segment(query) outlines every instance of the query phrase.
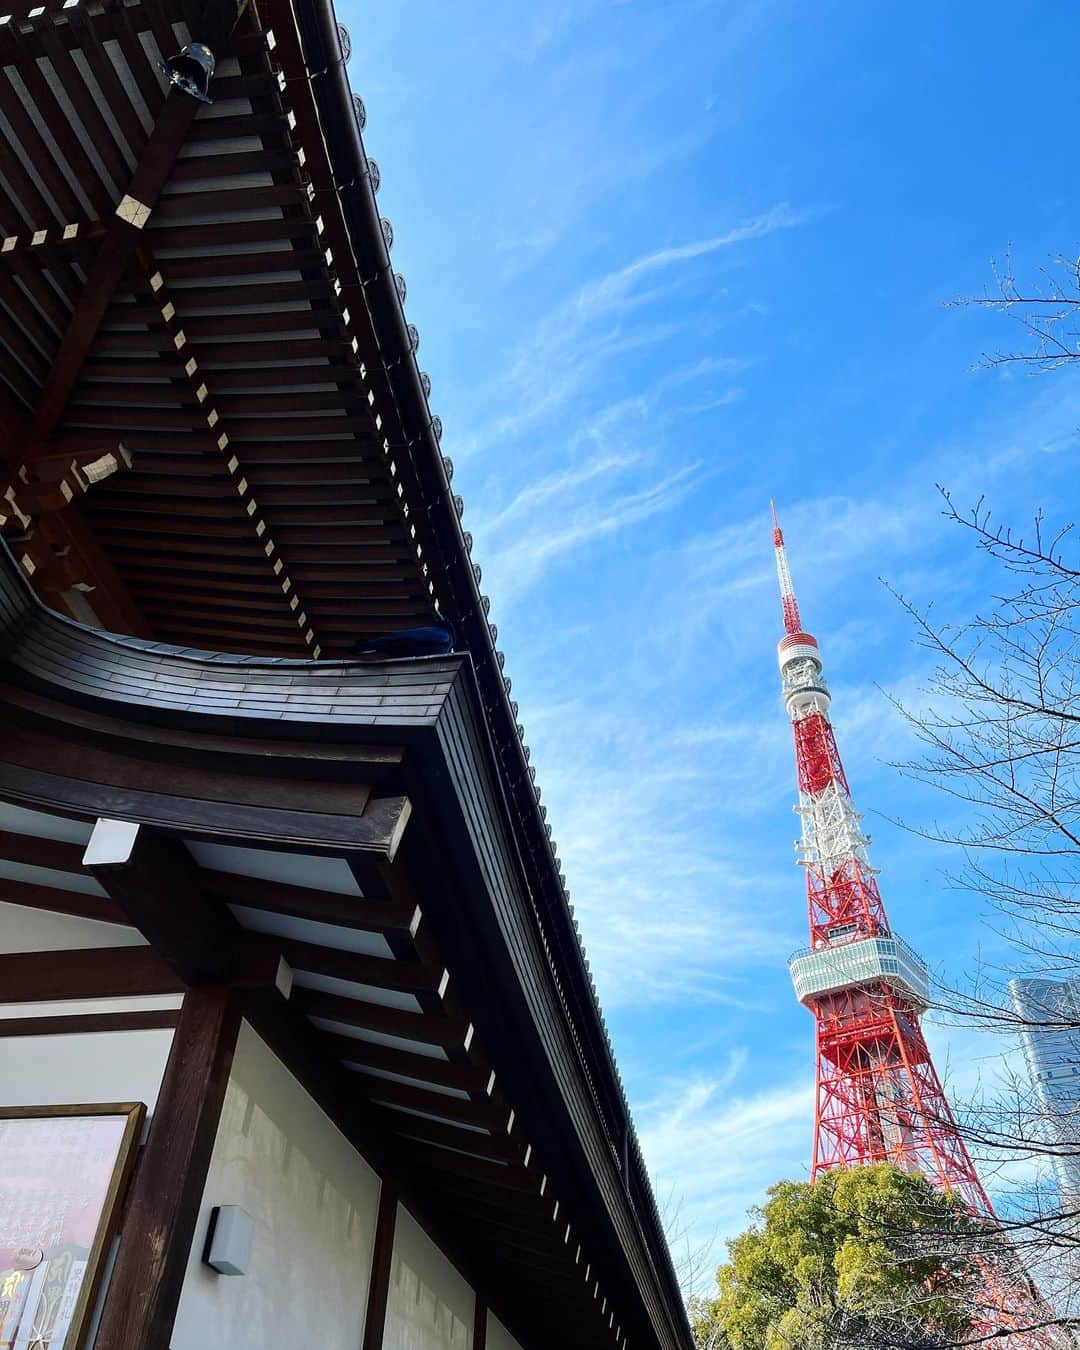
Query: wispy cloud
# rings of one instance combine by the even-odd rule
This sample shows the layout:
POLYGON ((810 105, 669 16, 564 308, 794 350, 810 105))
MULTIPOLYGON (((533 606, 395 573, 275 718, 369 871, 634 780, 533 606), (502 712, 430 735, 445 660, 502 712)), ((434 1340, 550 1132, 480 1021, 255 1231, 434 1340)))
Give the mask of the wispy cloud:
MULTIPOLYGON (((489 395, 497 410, 459 449, 465 457, 496 447, 502 448, 552 417, 574 397, 600 369, 634 351, 659 346, 683 330, 669 319, 641 318, 641 309, 671 310, 672 291, 679 281, 671 279, 688 265, 734 247, 810 223, 824 213, 821 207, 797 208, 784 201, 716 235, 655 249, 584 283, 545 314, 511 353, 508 361, 489 386, 489 395), (662 275, 664 284, 643 290, 644 281, 656 281, 662 275), (635 311, 633 325, 624 325, 630 311, 635 311)), ((706 374, 710 368, 699 363, 699 373, 706 374)))
POLYGON ((746 1210, 760 1202, 767 1187, 782 1178, 805 1179, 808 1168, 814 1093, 806 1072, 751 1093, 739 1088, 746 1081, 748 1053, 743 1046, 731 1050, 720 1073, 659 1081, 656 1093, 640 1103, 635 1113, 643 1150, 658 1196, 669 1199, 669 1208, 679 1209, 678 1226, 685 1231, 676 1247, 699 1251, 712 1247, 699 1292, 707 1291, 713 1267, 725 1257, 724 1242, 747 1226, 746 1210))
MULTIPOLYGON (((1066 376, 1039 384, 952 380, 974 354, 949 338, 934 301, 959 289, 947 273, 972 232, 914 229, 894 248, 874 192, 860 199, 859 222, 813 205, 806 184, 854 182, 819 165, 866 168, 859 142, 797 144, 821 118, 800 118, 786 154, 751 157, 772 143, 776 91, 758 78, 770 54, 793 76, 803 56, 777 6, 741 0, 673 5, 584 0, 507 8, 491 32, 427 0, 419 46, 413 7, 382 7, 357 52, 402 254, 463 496, 551 823, 658 1187, 680 1191, 695 1230, 731 1232, 776 1177, 805 1175, 810 1143, 812 1025, 791 994, 784 960, 806 938, 802 879, 794 861, 792 734, 779 698, 774 655, 779 616, 765 505, 778 494, 808 623, 821 635, 845 757, 862 810, 912 817, 910 792, 879 762, 896 754, 898 727, 876 685, 916 699, 923 659, 875 578, 882 573, 913 597, 968 604, 980 578, 938 517, 933 480, 1014 505, 1058 473, 1080 420, 1080 383, 1066 376), (402 63, 372 36, 389 27, 423 77, 386 80, 402 63), (842 278, 882 272, 873 302, 842 278), (754 140, 760 113, 771 139, 754 140)), ((974 925, 937 887, 938 856, 876 820, 874 853, 898 927, 955 970, 974 925)), ((934 1052, 960 1045, 953 1031, 936 1029, 934 1052)))
POLYGON ((692 463, 644 486, 611 494, 580 495, 579 490, 626 470, 638 461, 634 456, 607 456, 550 476, 526 487, 502 510, 476 527, 478 550, 498 577, 498 592, 501 604, 512 604, 554 564, 571 565, 576 553, 590 545, 679 505, 700 476, 700 466, 692 463))
POLYGON ((735 245, 763 238, 778 231, 794 228, 811 222, 823 215, 823 207, 795 208, 785 201, 738 225, 715 236, 657 250, 639 257, 622 267, 583 286, 568 309, 583 321, 591 320, 624 305, 642 278, 712 254, 735 245))
POLYGON ((509 503, 482 521, 476 528, 489 536, 524 520, 528 523, 536 520, 535 514, 554 500, 562 502, 570 495, 608 475, 617 474, 638 464, 641 457, 631 454, 601 454, 583 463, 564 468, 533 481, 519 491, 509 503))
MULTIPOLYGON (((809 1168, 813 1117, 813 1081, 810 1066, 777 1065, 774 1051, 766 1065, 753 1066, 753 1054, 745 1045, 730 1046, 714 1072, 661 1077, 636 1105, 635 1116, 645 1156, 662 1206, 674 1215, 675 1253, 695 1252, 712 1243, 711 1261, 704 1264, 704 1285, 711 1283, 712 1268, 725 1258, 724 1241, 746 1228, 748 1209, 762 1200, 767 1188, 780 1179, 806 1180, 809 1168), (756 1069, 772 1068, 776 1076, 754 1091, 743 1087, 756 1069)), ((1016 1047, 1000 1045, 1000 1038, 931 1025, 927 1034, 947 1091, 960 1118, 981 1111, 1005 1089, 1016 1060, 1016 1047)), ((1024 1201, 1046 1170, 1036 1159, 1014 1156, 1003 1159, 989 1154, 979 1156, 984 1181, 1002 1212, 1024 1213, 1024 1201)))
POLYGON ((643 698, 635 672, 621 668, 602 690, 591 684, 558 718, 530 720, 530 740, 602 998, 612 1008, 658 1004, 766 1008, 770 998, 752 974, 762 966, 782 972, 785 959, 800 940, 799 908, 788 903, 799 878, 784 858, 762 862, 733 835, 715 830, 715 810, 720 794, 742 820, 753 816, 755 799, 782 792, 790 748, 783 724, 761 727, 720 713, 707 725, 689 709, 682 717, 668 711, 662 690, 662 669, 656 671, 656 722, 640 726, 619 687, 620 679, 643 698))
POLYGON ((472 450, 538 441, 528 459, 545 470, 524 478, 510 496, 503 473, 485 496, 488 509, 470 521, 478 558, 496 579, 496 600, 500 607, 517 602, 554 564, 566 564, 583 548, 678 507, 701 482, 704 466, 695 459, 660 465, 658 455, 672 419, 698 416, 734 405, 744 392, 730 377, 748 367, 745 358, 712 352, 663 370, 648 386, 600 408, 585 406, 567 420, 566 409, 611 365, 644 348, 662 344, 679 330, 669 317, 630 315, 630 309, 670 295, 670 274, 717 253, 809 222, 821 211, 781 203, 716 235, 654 250, 580 286, 572 296, 554 307, 518 346, 492 387, 498 390, 500 409, 474 439, 472 450), (695 399, 686 399, 684 390, 691 383, 705 386, 695 399), (645 290, 663 276, 665 285, 645 290), (663 400, 678 393, 668 410, 663 400))

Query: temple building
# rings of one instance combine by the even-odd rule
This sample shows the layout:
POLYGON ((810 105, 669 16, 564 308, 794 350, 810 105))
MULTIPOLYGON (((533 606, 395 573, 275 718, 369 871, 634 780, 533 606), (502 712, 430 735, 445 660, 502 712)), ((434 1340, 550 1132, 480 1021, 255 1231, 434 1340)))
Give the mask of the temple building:
POLYGON ((690 1350, 692 1336, 584 953, 440 435, 376 195, 380 173, 363 146, 364 108, 347 81, 348 40, 328 0, 22 0, 0 19, 0 1077, 0 1350, 259 1350, 316 1345, 327 1350, 690 1350))

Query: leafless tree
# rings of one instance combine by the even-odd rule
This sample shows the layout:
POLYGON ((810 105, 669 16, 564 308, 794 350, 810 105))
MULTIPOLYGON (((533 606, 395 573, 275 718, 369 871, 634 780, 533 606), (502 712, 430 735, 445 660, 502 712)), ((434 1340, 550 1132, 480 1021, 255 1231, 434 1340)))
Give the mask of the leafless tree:
POLYGON ((701 1234, 693 1231, 686 1218, 683 1198, 672 1188, 658 1205, 660 1216, 680 1287, 689 1305, 693 1304, 712 1283, 715 1269, 714 1250, 716 1246, 716 1233, 701 1234))
POLYGON ((1013 320, 1024 334, 1023 346, 984 353, 980 364, 989 367, 1015 365, 1028 368, 1033 373, 1050 371, 1080 359, 1080 259, 1061 254, 1053 255, 1030 282, 1022 283, 1015 277, 1011 248, 1001 261, 992 264, 994 283, 980 295, 961 297, 948 303, 953 306, 975 306, 999 311, 1013 320))
MULTIPOLYGON (((957 1340, 928 1337, 920 1306, 877 1308, 871 1320, 844 1307, 829 1307, 811 1350, 943 1350, 1080 1346, 1080 1182, 1072 1191, 1060 1178, 1080 1172, 1080 555, 1070 523, 1049 529, 1041 512, 1023 536, 997 524, 984 500, 963 511, 943 489, 945 514, 997 571, 984 609, 959 623, 944 622, 916 599, 897 595, 935 666, 925 705, 900 708, 922 742, 922 753, 898 768, 943 793, 947 803, 939 824, 908 827, 956 850, 960 860, 949 878, 953 893, 991 906, 1000 955, 995 962, 980 960, 965 987, 941 990, 933 1014, 1035 1046, 1072 1037, 1078 1063, 1071 1114, 1034 1087, 1029 1070, 1012 1058, 976 1100, 960 1103, 962 1131, 984 1177, 1011 1188, 997 1227, 959 1251, 955 1234, 942 1235, 941 1263, 974 1258, 1023 1281, 1032 1271, 1041 1291, 1027 1300, 1027 1320, 1006 1328, 991 1308, 973 1311, 973 1329, 957 1340), (1048 997, 1044 1005, 1010 996, 1009 982, 1018 976, 1077 983, 1075 1000, 1048 997)), ((1055 254, 1029 284, 1016 279, 1011 249, 995 267, 992 287, 950 303, 999 311, 1015 323, 1021 335, 1016 346, 984 353, 980 365, 1047 373, 1080 359, 1080 259, 1055 254)), ((727 1350, 729 1343, 709 1313, 709 1299, 691 1299, 701 1350, 727 1350)), ((790 1350, 810 1350, 797 1332, 790 1350)))
MULTIPOLYGON (((1013 1246, 1056 1306, 1075 1313, 1080 1269, 1080 563, 1070 525, 1049 530, 1041 514, 1024 537, 996 524, 984 501, 963 512, 944 491, 945 514, 995 566, 995 586, 984 609, 960 623, 948 623, 907 597, 899 597, 934 665, 925 705, 901 708, 923 746, 919 756, 898 766, 904 774, 933 786, 947 798, 941 823, 914 826, 924 836, 955 847, 960 859, 949 879, 954 892, 991 905, 1001 958, 979 963, 966 987, 941 992, 938 1014, 1007 1035, 1052 1066, 1037 1084, 1024 1066, 1009 1067, 995 1088, 961 1110, 969 1145, 984 1166, 1007 1174, 1051 1163, 1059 1185, 1041 1179, 1012 1187, 1005 1226, 1013 1246), (1016 976, 1029 982, 1009 987, 1016 976)), ((1080 307, 1080 276, 1073 270, 1074 306, 1080 307)), ((1002 289, 1019 304, 1022 298, 1009 278, 1002 289)), ((1068 344, 1060 332, 1057 361, 1068 344)), ((1053 310, 1053 325, 1067 311, 1053 310)))

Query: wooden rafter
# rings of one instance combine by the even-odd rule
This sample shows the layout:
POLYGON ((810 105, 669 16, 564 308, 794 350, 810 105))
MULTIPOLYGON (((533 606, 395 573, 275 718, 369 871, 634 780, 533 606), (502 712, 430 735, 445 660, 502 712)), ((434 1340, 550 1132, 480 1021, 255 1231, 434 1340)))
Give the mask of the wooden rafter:
MULTIPOLYGON (((47 442, 59 423, 66 405, 120 281, 144 237, 142 233, 160 197, 200 106, 194 99, 172 88, 167 94, 126 189, 106 227, 74 311, 54 357, 27 427, 25 441, 11 462, 32 461, 46 451, 47 442)), ((203 11, 201 39, 213 48, 221 43, 234 26, 238 11, 234 0, 209 0, 203 11)))
MULTIPOLYGON (((214 97, 250 101, 251 110, 193 121, 186 139, 201 146, 225 136, 242 136, 247 149, 178 157, 141 232, 110 217, 112 202, 137 193, 133 174, 146 138, 127 91, 136 88, 161 126, 180 95, 163 95, 143 40, 151 34, 163 53, 170 42, 170 7, 142 0, 121 10, 66 9, 61 23, 45 13, 0 30, 0 63, 23 79, 25 114, 53 136, 33 175, 15 144, 0 203, 0 381, 35 418, 58 418, 45 444, 63 431, 65 450, 91 452, 108 436, 134 436, 138 470, 86 500, 84 515, 103 552, 127 580, 141 621, 101 616, 105 626, 218 649, 345 656, 362 633, 419 623, 431 615, 431 586, 412 538, 422 521, 405 515, 358 348, 364 306, 348 286, 349 252, 335 239, 336 263, 321 227, 327 204, 308 201, 313 127, 291 117, 297 90, 281 92, 263 35, 248 24, 219 50, 239 57, 240 71, 215 77, 214 97), (110 238, 125 232, 141 236, 110 296, 98 285, 110 238), (188 342, 181 355, 155 315, 173 304, 188 342), (90 341, 81 364, 68 360, 79 328, 90 341), (138 283, 156 268, 165 280, 159 297, 138 283), (202 385, 218 423, 200 427, 202 385), (76 78, 75 95, 61 107, 52 90, 76 78), (262 203, 282 212, 277 219, 250 219, 262 203), (295 361, 286 390, 274 361, 295 361), (270 176, 249 190, 235 180, 251 173, 270 176), (289 331, 292 323, 312 335, 256 341, 289 331), (71 173, 77 143, 86 181, 71 173), (98 97, 87 94, 84 65, 97 84, 98 97), (200 368, 194 381, 184 371, 193 354, 200 368), (84 319, 106 305, 97 325, 84 319), (80 209, 61 201, 74 190, 80 209)), ((60 607, 45 578, 71 579, 56 565, 36 572, 42 590, 60 607)), ((28 430, 4 437, 4 454, 22 444, 37 458, 28 430)), ((201 0, 184 0, 179 9, 194 36, 201 0)), ((0 99, 6 108, 14 93, 0 76, 0 99)))
POLYGON ((438 1047, 446 1051, 448 1059, 466 1050, 471 1042, 472 1025, 451 1016, 415 1013, 314 990, 297 990, 295 997, 296 1005, 309 1016, 381 1035, 438 1047))
MULTIPOLYGON (((465 1093, 469 1096, 482 1101, 487 1099, 491 1074, 478 1066, 457 1064, 391 1047, 345 1036, 327 1041, 328 1047, 340 1060, 361 1070, 370 1069, 380 1073, 389 1072, 403 1075, 419 1083, 426 1082, 465 1093)), ((324 1033, 324 1039, 330 1038, 330 1033, 324 1033)))
POLYGON ((313 973, 385 990, 412 995, 426 1009, 438 1008, 448 977, 443 967, 374 956, 291 939, 281 941, 282 953, 294 970, 313 973))
MULTIPOLYGON (((375 1102, 425 1114, 438 1119, 451 1120, 486 1130, 493 1134, 507 1134, 513 1115, 503 1098, 492 1095, 481 1099, 456 1097, 427 1088, 371 1075, 366 1076, 356 1075, 368 1098, 375 1102)), ((342 1049, 339 1041, 336 1048, 342 1049)), ((347 1052, 342 1058, 348 1059, 347 1052)))
MULTIPOLYGON (((154 303, 144 320, 161 325, 169 336, 172 349, 180 354, 191 400, 198 418, 204 423, 226 467, 230 490, 236 495, 239 536, 252 542, 265 559, 267 576, 279 590, 283 634, 292 638, 301 651, 307 650, 316 660, 321 653, 321 646, 270 529, 244 472, 242 463, 230 441, 229 423, 223 419, 212 393, 213 375, 203 370, 188 344, 188 333, 177 318, 176 305, 169 295, 162 273, 154 268, 148 280, 154 303)), ((167 426, 176 418, 173 412, 162 415, 167 426)), ((141 412, 140 421, 152 420, 153 414, 141 412)), ((120 414, 120 426, 125 416, 120 414)))
POLYGON ((234 904, 347 928, 379 933, 390 941, 407 941, 412 938, 419 917, 416 909, 400 905, 372 905, 366 899, 279 882, 269 886, 264 879, 233 873, 202 869, 199 879, 204 890, 228 904, 234 904))
POLYGON ((63 840, 27 835, 14 831, 0 830, 0 858, 27 865, 75 874, 84 873, 82 858, 84 850, 81 845, 63 840))

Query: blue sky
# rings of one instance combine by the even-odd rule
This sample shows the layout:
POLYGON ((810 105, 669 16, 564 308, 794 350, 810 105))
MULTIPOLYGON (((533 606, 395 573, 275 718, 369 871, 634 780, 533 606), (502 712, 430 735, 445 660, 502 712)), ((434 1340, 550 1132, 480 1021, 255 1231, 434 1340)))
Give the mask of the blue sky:
MULTIPOLYGON (((350 78, 368 106, 367 146, 382 170, 381 198, 439 412, 530 745, 658 1194, 675 1197, 693 1234, 733 1233, 773 1179, 805 1175, 810 1145, 811 1020, 791 994, 785 960, 806 936, 802 877, 795 867, 791 734, 778 698, 774 648, 780 629, 768 525, 768 498, 778 499, 806 624, 821 640, 847 772, 868 822, 891 920, 947 979, 960 981, 992 938, 975 902, 945 889, 943 854, 894 826, 891 816, 929 822, 943 807, 888 766, 911 748, 882 690, 917 702, 927 663, 880 577, 944 615, 965 615, 982 598, 987 576, 962 535, 941 520, 935 482, 1023 523, 1040 503, 1060 518, 1073 512, 1080 385, 1066 375, 1036 378, 970 370, 982 351, 1012 339, 999 317, 941 304, 990 283, 990 261, 1012 242, 1020 274, 1079 242, 1068 130, 1078 114, 1070 61, 1080 42, 1080 16, 1067 5, 711 3, 701 0, 362 5, 338 4, 353 37, 350 78)), ((993 1065, 994 1045, 939 1027, 932 1041, 959 1095, 993 1065)))

